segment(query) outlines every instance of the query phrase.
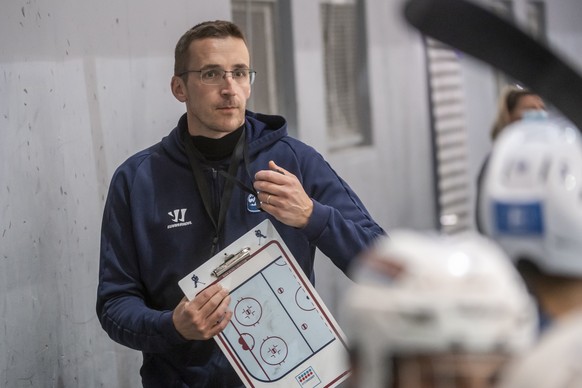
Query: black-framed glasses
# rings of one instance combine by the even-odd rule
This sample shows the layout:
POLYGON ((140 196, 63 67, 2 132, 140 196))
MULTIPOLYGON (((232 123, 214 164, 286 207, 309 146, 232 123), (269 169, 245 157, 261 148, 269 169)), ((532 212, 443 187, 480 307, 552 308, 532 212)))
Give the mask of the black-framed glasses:
POLYGON ((210 68, 212 69, 192 70, 185 71, 179 74, 180 77, 188 73, 200 73, 200 79, 203 84, 210 85, 218 85, 222 83, 229 72, 233 80, 242 85, 248 84, 249 85, 253 84, 256 75, 256 71, 246 68, 242 68, 229 71, 219 68, 210 68))

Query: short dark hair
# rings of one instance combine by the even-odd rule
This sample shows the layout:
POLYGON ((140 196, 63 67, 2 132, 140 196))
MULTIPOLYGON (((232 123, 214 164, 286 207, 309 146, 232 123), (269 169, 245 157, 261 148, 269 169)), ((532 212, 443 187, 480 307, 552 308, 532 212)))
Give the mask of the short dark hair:
POLYGON ((229 21, 219 20, 202 22, 196 25, 184 33, 177 43, 175 49, 175 54, 174 75, 178 75, 188 70, 187 66, 189 62, 189 46, 193 41, 208 38, 223 38, 232 37, 242 39, 246 45, 246 40, 243 33, 237 25, 229 21))
POLYGON ((534 95, 532 96, 538 95, 532 91, 525 89, 521 89, 519 90, 513 90, 509 92, 506 98, 506 105, 508 112, 512 113, 516 107, 518 103, 522 97, 527 96, 534 95))

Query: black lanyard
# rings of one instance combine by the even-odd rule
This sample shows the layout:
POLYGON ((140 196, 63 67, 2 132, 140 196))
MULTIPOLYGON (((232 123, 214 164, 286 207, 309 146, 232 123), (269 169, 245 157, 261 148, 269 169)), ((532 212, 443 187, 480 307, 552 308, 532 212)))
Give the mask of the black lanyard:
POLYGON ((243 159, 247 173, 250 178, 248 154, 246 140, 244 128, 234 149, 228 169, 228 172, 219 169, 218 173, 226 179, 224 190, 220 201, 218 218, 217 220, 212 210, 212 201, 208 182, 204 174, 200 163, 204 158, 200 151, 195 147, 192 138, 187 130, 183 131, 182 138, 194 177, 195 181, 200 193, 205 209, 213 224, 215 229, 215 233, 212 242, 210 257, 214 255, 225 220, 228 206, 232 196, 233 189, 235 184, 242 190, 254 195, 258 199, 258 194, 251 185, 250 188, 236 178, 238 166, 243 159))

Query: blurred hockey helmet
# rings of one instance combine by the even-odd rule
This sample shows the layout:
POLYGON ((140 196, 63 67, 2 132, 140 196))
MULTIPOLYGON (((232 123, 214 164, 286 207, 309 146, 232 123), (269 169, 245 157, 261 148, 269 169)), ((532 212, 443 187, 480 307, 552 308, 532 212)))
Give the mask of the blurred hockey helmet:
POLYGON ((495 143, 486 170, 481 188, 479 210, 484 233, 496 240, 514 261, 526 259, 535 264, 542 271, 553 275, 582 276, 582 141, 579 131, 567 122, 543 118, 523 119, 507 127, 495 143))
POLYGON ((356 261, 351 273, 355 283, 345 295, 340 317, 354 353, 354 385, 360 387, 385 387, 401 371, 392 369, 392 360, 419 355, 433 356, 454 354, 486 356, 496 354, 508 357, 527 348, 532 344, 537 328, 537 318, 535 306, 517 272, 501 249, 485 237, 471 233, 454 236, 442 236, 403 230, 391 232, 390 239, 380 240, 376 246, 356 261))

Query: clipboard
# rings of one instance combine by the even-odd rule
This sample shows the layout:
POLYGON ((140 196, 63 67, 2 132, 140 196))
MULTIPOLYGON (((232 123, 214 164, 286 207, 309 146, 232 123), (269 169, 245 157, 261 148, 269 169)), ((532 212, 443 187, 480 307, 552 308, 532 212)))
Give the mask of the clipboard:
POLYGON ((335 387, 348 378, 350 373, 345 335, 331 314, 270 221, 265 220, 182 279, 178 283, 187 298, 191 300, 206 287, 218 282, 230 291, 231 301, 229 308, 233 311, 233 317, 223 332, 213 337, 243 382, 248 387, 267 387, 274 386, 297 387, 335 387))

